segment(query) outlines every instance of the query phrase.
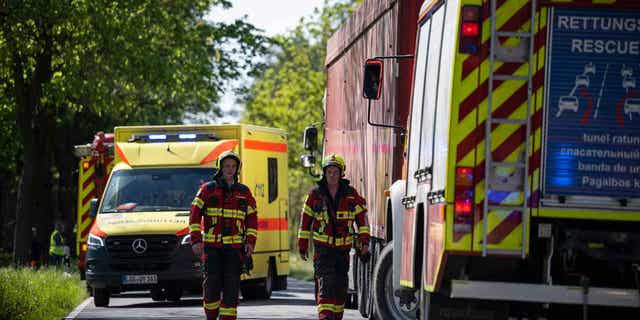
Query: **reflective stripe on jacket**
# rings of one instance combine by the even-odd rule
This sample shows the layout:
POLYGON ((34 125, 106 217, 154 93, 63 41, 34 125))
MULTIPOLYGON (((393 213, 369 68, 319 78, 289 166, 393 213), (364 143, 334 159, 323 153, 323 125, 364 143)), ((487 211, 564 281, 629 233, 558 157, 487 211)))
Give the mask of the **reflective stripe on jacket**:
POLYGON ((49 254, 52 255, 60 256, 64 256, 64 240, 61 233, 57 230, 56 231, 55 228, 50 237, 50 243, 49 254))
POLYGON ((246 242, 254 246, 257 238, 257 217, 256 202, 247 186, 237 183, 229 186, 221 178, 202 185, 192 203, 189 222, 189 227, 192 244, 202 242, 207 246, 214 247, 230 246, 239 249, 245 242, 244 237, 246 233, 246 242))
POLYGON ((353 243, 353 234, 357 232, 360 242, 364 245, 369 243, 370 234, 367 215, 366 202, 346 180, 342 180, 334 202, 338 202, 333 213, 328 202, 332 200, 325 185, 321 185, 310 192, 305 201, 301 215, 301 221, 298 236, 298 245, 301 250, 306 250, 310 239, 316 244, 330 247, 349 248, 353 243), (358 228, 354 229, 354 221, 358 228))

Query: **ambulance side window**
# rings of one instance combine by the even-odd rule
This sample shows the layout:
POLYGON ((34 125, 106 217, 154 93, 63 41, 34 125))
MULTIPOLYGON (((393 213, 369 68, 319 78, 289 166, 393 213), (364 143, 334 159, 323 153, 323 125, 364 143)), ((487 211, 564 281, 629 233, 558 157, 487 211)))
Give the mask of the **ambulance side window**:
POLYGON ((268 198, 269 196, 268 202, 270 203, 277 199, 278 195, 278 187, 277 158, 268 158, 268 198))

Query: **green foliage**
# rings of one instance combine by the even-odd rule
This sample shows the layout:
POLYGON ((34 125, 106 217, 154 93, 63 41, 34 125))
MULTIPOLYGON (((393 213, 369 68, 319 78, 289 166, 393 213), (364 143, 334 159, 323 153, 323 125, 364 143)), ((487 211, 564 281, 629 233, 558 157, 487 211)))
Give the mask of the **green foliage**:
POLYGON ((12 259, 12 255, 11 252, 6 251, 0 248, 0 267, 2 267, 10 265, 12 259))
POLYGON ((314 276, 313 263, 311 259, 305 261, 299 258, 297 252, 291 252, 289 260, 290 272, 290 276, 297 279, 302 280, 308 281, 312 280, 314 276))
POLYGON ((45 268, 37 270, 26 268, 17 269, 11 268, 0 268, 0 318, 9 320, 16 319, 32 320, 51 319, 60 319, 70 312, 73 308, 86 298, 86 290, 84 282, 80 281, 78 275, 65 273, 61 270, 45 268))
MULTIPOLYGON (((21 177, 16 203, 15 226, 14 256, 17 263, 26 262, 28 253, 28 229, 34 221, 49 221, 51 216, 43 216, 44 211, 58 217, 67 215, 67 221, 72 221, 73 205, 61 200, 56 202, 60 208, 51 208, 52 191, 61 193, 60 197, 70 199, 72 170, 68 163, 75 161, 72 155, 73 145, 89 142, 96 131, 111 131, 114 125, 173 124, 181 122, 185 114, 203 112, 220 116, 218 105, 225 84, 239 76, 243 69, 264 52, 270 42, 253 26, 241 20, 225 23, 205 20, 206 14, 214 7, 230 8, 230 0, 168 1, 146 0, 117 1, 69 0, 4 0, 0 16, 0 175, 21 177), (53 176, 61 175, 60 186, 53 176)), ((5 179, 0 184, 4 190, 16 189, 18 179, 5 179)), ((13 210, 2 208, 0 214, 1 222, 13 210)))
POLYGON ((311 124, 320 124, 323 120, 323 100, 326 77, 324 62, 326 54, 326 42, 336 29, 354 10, 354 1, 339 1, 333 4, 326 1, 324 7, 316 10, 314 15, 308 19, 303 17, 296 28, 287 34, 275 38, 276 43, 271 49, 271 56, 264 65, 251 71, 257 80, 244 90, 242 100, 246 107, 243 116, 244 122, 287 129, 289 136, 289 146, 290 228, 292 232, 292 241, 296 236, 300 209, 305 196, 313 184, 312 177, 300 166, 299 156, 305 153, 302 146, 302 136, 305 127, 311 124))
MULTIPOLYGON (((253 58, 266 51, 268 40, 253 26, 241 20, 225 23, 204 20, 206 13, 214 6, 228 8, 232 4, 227 0, 179 1, 138 0, 134 1, 93 1, 89 0, 67 1, 29 0, 25 1, 8 1, 7 16, 0 15, 0 100, 1 142, 15 134, 16 115, 23 114, 34 118, 39 115, 53 116, 57 125, 91 119, 94 115, 107 120, 96 123, 108 125, 178 123, 186 112, 210 112, 215 115, 221 115, 217 104, 226 82, 239 76, 242 69, 250 64, 253 58), (41 112, 42 108, 52 109, 46 113, 41 112)), ((15 152, 21 150, 12 143, 2 143, 1 165, 8 168, 16 157, 15 152)), ((109 127, 97 127, 90 131, 109 130, 109 127)))
POLYGON ((7 105, 2 103, 4 99, 0 96, 0 165, 0 169, 13 174, 17 171, 15 160, 21 152, 21 145, 17 139, 18 135, 15 120, 15 115, 14 110, 7 105))

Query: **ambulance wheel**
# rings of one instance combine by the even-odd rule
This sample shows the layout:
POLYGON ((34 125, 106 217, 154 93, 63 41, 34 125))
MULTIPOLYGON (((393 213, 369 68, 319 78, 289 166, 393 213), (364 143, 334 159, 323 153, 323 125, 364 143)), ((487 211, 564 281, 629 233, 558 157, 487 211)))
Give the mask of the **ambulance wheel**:
POLYGON ((263 299, 270 299, 271 295, 273 291, 275 280, 275 273, 276 275, 275 266, 271 260, 268 265, 267 275, 263 282, 257 285, 247 285, 242 287, 242 295, 244 300, 263 299))
POLYGON ((108 306, 110 298, 110 293, 109 289, 105 288, 95 288, 93 289, 93 293, 94 305, 97 307, 104 307, 108 306))
POLYGON ((393 261, 392 241, 385 246, 380 254, 379 258, 374 269, 372 285, 373 289, 372 291, 373 295, 374 311, 378 319, 397 319, 401 320, 416 319, 417 315, 419 296, 419 290, 416 290, 416 303, 410 305, 409 307, 400 305, 400 299, 394 295, 393 284, 393 280, 392 267, 393 261))
POLYGON ((155 287, 150 290, 150 295, 153 301, 163 301, 166 299, 166 295, 164 290, 160 287, 155 287))
POLYGON ((257 294, 259 299, 270 299, 273 291, 275 280, 276 273, 275 268, 274 262, 270 260, 267 273, 264 283, 258 286, 257 294))
POLYGON ((277 276, 276 279, 277 279, 274 287, 274 290, 278 291, 279 290, 286 290, 288 285, 288 278, 285 274, 284 276, 277 276))

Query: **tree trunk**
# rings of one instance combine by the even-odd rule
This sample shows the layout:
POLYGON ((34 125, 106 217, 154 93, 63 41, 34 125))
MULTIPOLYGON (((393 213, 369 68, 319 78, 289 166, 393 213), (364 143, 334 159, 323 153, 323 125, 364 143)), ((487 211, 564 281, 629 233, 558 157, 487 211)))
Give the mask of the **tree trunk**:
POLYGON ((24 141, 23 167, 16 207, 16 222, 14 234, 14 263, 21 264, 29 261, 32 235, 31 228, 36 227, 38 231, 38 240, 47 248, 49 244, 48 237, 53 229, 53 220, 62 218, 58 210, 52 204, 55 191, 53 187, 51 167, 51 141, 48 136, 52 129, 50 116, 46 111, 42 113, 29 121, 35 123, 33 130, 23 130, 24 141))
POLYGON ((68 121, 65 121, 56 128, 56 138, 53 144, 54 148, 54 161, 59 177, 56 182, 57 188, 57 207, 67 227, 65 240, 71 248, 72 253, 75 252, 75 234, 73 230, 77 222, 76 217, 77 204, 76 191, 74 175, 78 162, 73 153, 73 144, 74 146, 73 135, 74 131, 73 124, 68 121))
POLYGON ((14 198, 15 194, 13 190, 15 173, 7 170, 2 170, 0 173, 0 250, 5 249, 11 249, 13 245, 9 246, 12 239, 11 232, 13 229, 13 218, 15 214, 15 202, 14 198))
POLYGON ((34 206, 34 202, 44 195, 36 193, 38 189, 38 182, 43 181, 38 169, 43 164, 38 162, 40 155, 38 151, 43 146, 38 144, 38 137, 48 135, 47 128, 38 127, 42 122, 38 121, 38 117, 46 117, 42 112, 42 85, 50 81, 52 74, 51 62, 53 57, 51 51, 52 45, 49 31, 45 25, 40 32, 40 37, 44 44, 42 50, 36 57, 35 71, 25 79, 23 57, 14 52, 12 66, 16 107, 16 123, 21 136, 23 147, 23 164, 16 204, 16 221, 14 229, 13 258, 13 264, 22 265, 29 261, 32 235, 32 217, 35 209, 43 210, 34 206), (40 134, 38 135, 36 129, 40 129, 40 134))
POLYGON ((38 146, 37 168, 34 187, 34 210, 32 213, 32 220, 37 228, 42 231, 39 234, 39 238, 47 248, 49 244, 49 237, 53 229, 54 220, 62 218, 55 204, 56 193, 57 195, 52 168, 52 157, 53 143, 55 136, 51 133, 55 131, 55 116, 51 106, 45 106, 38 114, 35 119, 36 125, 34 132, 36 146, 38 146))
POLYGON ((37 161, 36 156, 33 134, 31 133, 27 137, 23 137, 23 161, 24 163, 20 180, 16 205, 16 220, 14 228, 13 251, 13 262, 18 265, 22 265, 29 261, 30 255, 31 233, 31 214, 33 211, 33 188, 37 161))

